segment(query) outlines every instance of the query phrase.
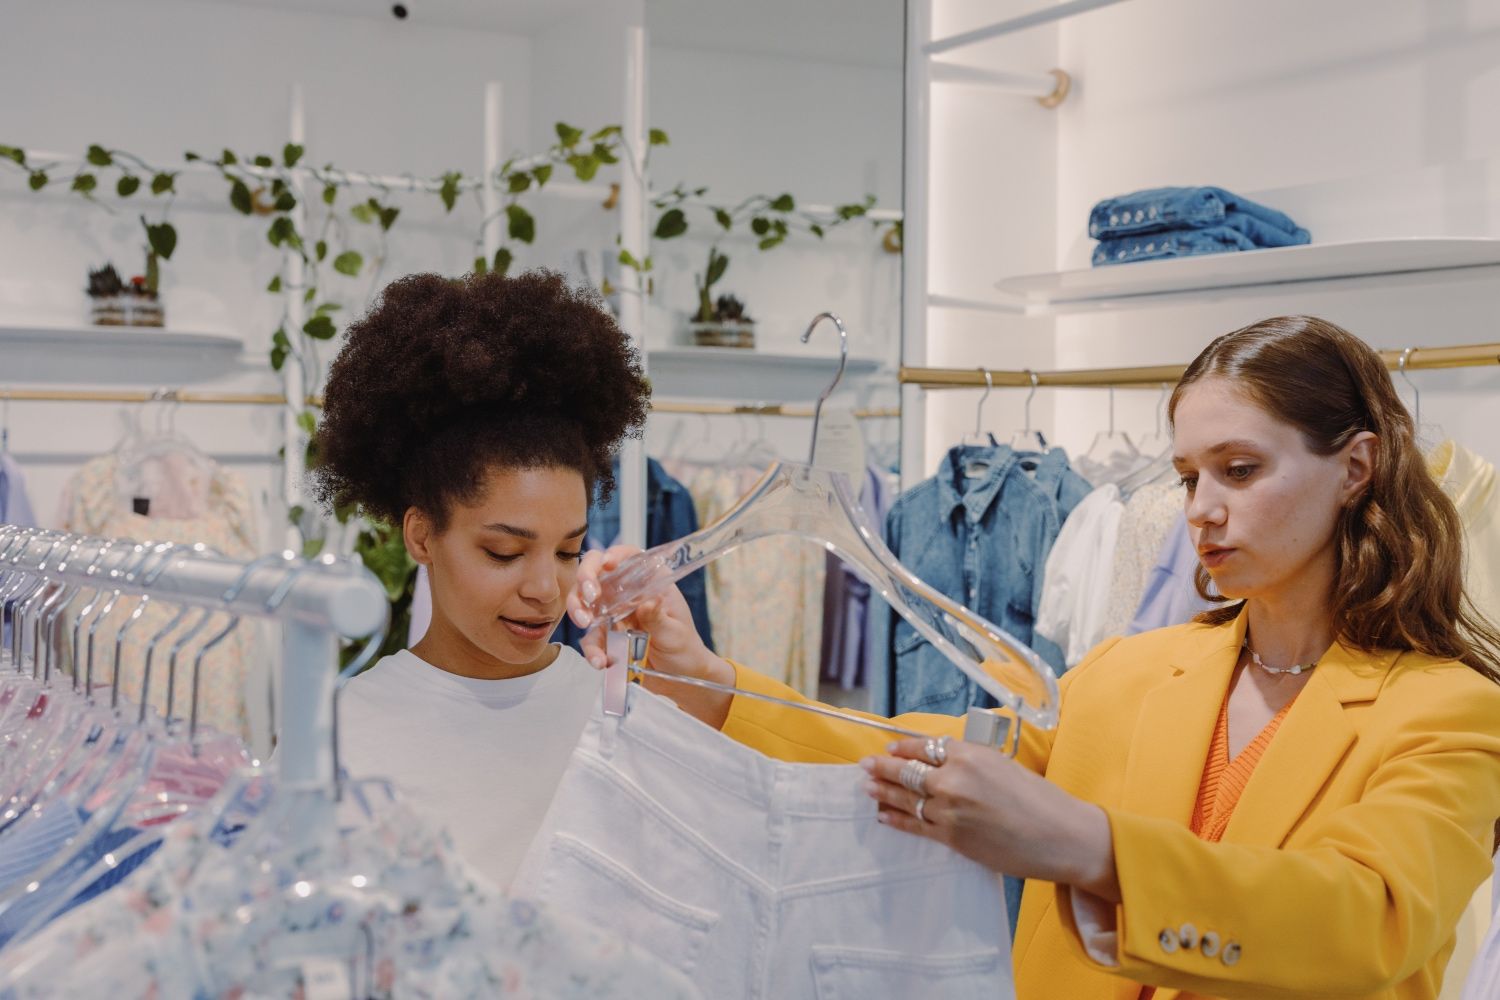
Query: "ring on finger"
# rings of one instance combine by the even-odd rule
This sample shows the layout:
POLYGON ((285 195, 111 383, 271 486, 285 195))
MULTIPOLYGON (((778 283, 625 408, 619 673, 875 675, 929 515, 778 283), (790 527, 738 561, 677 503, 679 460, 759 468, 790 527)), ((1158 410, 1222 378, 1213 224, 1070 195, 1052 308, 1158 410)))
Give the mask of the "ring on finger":
POLYGON ((914 814, 917 820, 922 823, 927 823, 924 814, 924 808, 927 797, 918 797, 914 811, 914 814))
POLYGON ((934 766, 941 766, 946 762, 947 754, 947 746, 950 738, 946 735, 938 738, 928 739, 925 744, 925 755, 934 766))
POLYGON ((899 783, 906 788, 919 796, 926 796, 925 783, 928 773, 933 770, 932 766, 920 760, 910 759, 902 767, 898 776, 899 783))

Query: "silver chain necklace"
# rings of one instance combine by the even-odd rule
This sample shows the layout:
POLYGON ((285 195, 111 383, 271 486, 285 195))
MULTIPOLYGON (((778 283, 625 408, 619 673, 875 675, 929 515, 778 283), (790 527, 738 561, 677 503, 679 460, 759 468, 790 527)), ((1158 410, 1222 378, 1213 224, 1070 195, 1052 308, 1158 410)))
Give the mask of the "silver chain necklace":
POLYGON ((1296 664, 1286 667, 1275 667, 1267 665, 1249 645, 1248 632, 1242 646, 1249 655, 1251 661, 1255 666, 1272 675, 1298 675, 1305 671, 1310 671, 1317 666, 1317 660, 1306 664, 1296 664))

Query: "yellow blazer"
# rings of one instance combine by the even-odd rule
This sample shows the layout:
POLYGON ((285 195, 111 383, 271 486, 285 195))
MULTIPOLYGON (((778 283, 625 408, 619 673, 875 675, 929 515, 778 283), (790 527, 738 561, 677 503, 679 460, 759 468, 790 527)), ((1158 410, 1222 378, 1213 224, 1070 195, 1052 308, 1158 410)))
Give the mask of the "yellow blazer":
MULTIPOLYGON (((1205 844, 1188 830, 1213 727, 1234 670, 1245 628, 1244 617, 1224 626, 1185 625, 1106 642, 1061 679, 1060 726, 1048 734, 1027 726, 1018 760, 1073 794, 1104 807, 1109 817, 1123 902, 1115 911, 1117 968, 1099 964, 1084 952, 1067 888, 1032 880, 1026 888, 1013 953, 1020 1000, 1134 1000, 1142 983, 1158 986, 1157 999, 1295 997, 1436 998, 1461 911, 1491 870, 1490 852, 1500 805, 1500 687, 1463 665, 1410 652, 1365 654, 1336 645, 1325 655, 1285 718, 1240 799, 1222 842, 1205 844)), ((883 750, 889 735, 748 698, 735 698, 723 732, 782 760, 847 763, 883 750)), ((917 731, 961 736, 962 719, 908 714, 898 724, 917 731)), ((738 686, 796 700, 791 689, 739 667, 738 686)))

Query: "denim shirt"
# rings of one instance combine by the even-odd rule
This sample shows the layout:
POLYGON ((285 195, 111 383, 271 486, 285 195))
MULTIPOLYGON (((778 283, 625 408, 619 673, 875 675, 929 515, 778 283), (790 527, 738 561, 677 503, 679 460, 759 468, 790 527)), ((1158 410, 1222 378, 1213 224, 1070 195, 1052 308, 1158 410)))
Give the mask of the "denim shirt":
MULTIPOLYGON (((688 489, 670 475, 655 459, 648 458, 646 510, 647 514, 647 548, 673 541, 696 531, 699 527, 693 499, 688 489)), ((595 501, 589 512, 588 549, 605 548, 614 543, 620 533, 620 507, 617 493, 606 502, 595 501)), ((695 627, 710 650, 715 649, 708 611, 704 570, 698 570, 677 583, 688 605, 695 627)), ((565 616, 551 640, 579 648, 584 632, 577 627, 565 616)))
MULTIPOLYGON (((1060 673, 1065 667, 1060 649, 1032 632, 1041 596, 1045 562, 1065 517, 1092 487, 1071 468, 1061 448, 1040 454, 999 447, 959 447, 949 450, 936 475, 900 497, 887 516, 885 543, 918 577, 1029 645, 1060 673), (965 479, 964 464, 978 458, 988 459, 990 467, 980 478, 965 479)), ((882 601, 872 603, 871 615, 881 615, 887 641, 881 644, 890 660, 871 663, 872 706, 877 713, 894 714, 917 711, 961 716, 970 706, 994 707, 994 701, 882 601)))

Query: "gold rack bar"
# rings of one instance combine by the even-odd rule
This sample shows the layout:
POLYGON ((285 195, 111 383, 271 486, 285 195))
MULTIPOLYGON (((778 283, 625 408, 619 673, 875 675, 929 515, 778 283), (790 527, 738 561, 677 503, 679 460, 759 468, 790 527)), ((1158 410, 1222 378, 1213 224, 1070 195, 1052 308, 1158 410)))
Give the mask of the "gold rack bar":
MULTIPOLYGON (((662 401, 656 401, 651 404, 651 413, 670 414, 749 415, 812 418, 814 408, 809 405, 793 405, 773 403, 743 404, 717 403, 693 403, 662 401)), ((858 409, 854 411, 855 416, 861 419, 899 417, 901 413, 900 407, 858 409)))
MULTIPOLYGON (((141 391, 75 390, 62 389, 46 390, 14 389, 0 388, 0 401, 104 402, 125 403, 142 403, 157 402, 193 404, 252 405, 286 405, 286 396, 278 394, 198 392, 179 390, 141 391)), ((314 400, 310 397, 308 403, 315 406, 314 400)))
MULTIPOLYGON (((1024 370, 989 370, 990 381, 994 386, 1030 387, 1034 373, 1038 387, 1156 387, 1177 382, 1185 371, 1186 365, 1149 366, 1028 372, 1024 370)), ((1405 368, 1409 370, 1500 365, 1500 343, 1417 348, 1411 350, 1405 368)), ((899 383, 915 385, 928 389, 986 387, 985 372, 978 368, 932 368, 903 366, 899 373, 899 383)), ((1396 371, 1405 350, 1384 350, 1380 353, 1388 368, 1396 371)))
MULTIPOLYGON (((285 395, 275 394, 195 392, 182 390, 126 391, 53 389, 45 390, 0 388, 0 401, 100 402, 109 403, 162 403, 283 406, 287 401, 285 395)), ((813 406, 772 403, 752 404, 658 402, 651 404, 651 412, 674 414, 715 414, 802 417, 810 418, 813 414, 813 406)), ((899 417, 901 409, 893 407, 856 410, 855 415, 861 418, 899 417)), ((322 396, 308 396, 307 405, 322 406, 322 396)))

